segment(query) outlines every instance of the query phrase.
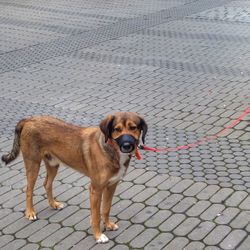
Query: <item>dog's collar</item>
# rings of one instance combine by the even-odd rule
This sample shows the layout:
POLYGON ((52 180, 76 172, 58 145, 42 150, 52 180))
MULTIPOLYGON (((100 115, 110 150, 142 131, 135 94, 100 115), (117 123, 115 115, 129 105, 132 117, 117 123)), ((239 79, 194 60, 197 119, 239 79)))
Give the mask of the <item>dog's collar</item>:
MULTIPOLYGON (((135 152, 135 157, 138 159, 136 160, 141 160, 141 156, 137 146, 136 145, 135 152)), ((110 137, 107 141, 107 144, 114 148, 114 143, 112 139, 110 137)))

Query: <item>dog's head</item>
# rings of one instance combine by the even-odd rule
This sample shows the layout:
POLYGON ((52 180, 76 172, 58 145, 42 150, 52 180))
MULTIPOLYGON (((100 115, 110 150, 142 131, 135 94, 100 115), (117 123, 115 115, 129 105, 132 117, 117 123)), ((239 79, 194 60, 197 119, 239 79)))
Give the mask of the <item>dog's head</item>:
POLYGON ((145 138, 148 128, 148 127, 144 119, 135 113, 131 112, 120 112, 110 115, 103 120, 101 122, 99 126, 105 137, 105 143, 110 139, 114 140, 119 146, 121 152, 125 153, 129 153, 133 151, 139 143, 140 137, 142 132, 142 139, 143 145, 145 142, 145 138))

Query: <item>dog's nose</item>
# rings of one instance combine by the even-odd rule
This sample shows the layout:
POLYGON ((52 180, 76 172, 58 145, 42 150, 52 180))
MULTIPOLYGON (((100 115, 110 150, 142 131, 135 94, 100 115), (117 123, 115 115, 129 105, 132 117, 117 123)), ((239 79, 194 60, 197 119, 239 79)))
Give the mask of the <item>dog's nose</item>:
POLYGON ((129 153, 133 151, 134 149, 134 145, 129 142, 124 142, 121 146, 120 148, 123 153, 129 153))

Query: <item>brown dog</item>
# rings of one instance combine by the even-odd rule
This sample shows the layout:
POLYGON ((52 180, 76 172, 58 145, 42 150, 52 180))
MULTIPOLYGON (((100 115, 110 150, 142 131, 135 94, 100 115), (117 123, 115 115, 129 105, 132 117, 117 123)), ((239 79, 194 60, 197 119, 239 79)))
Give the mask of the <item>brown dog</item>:
POLYGON ((33 190, 39 171, 42 159, 46 165, 47 175, 44 182, 44 186, 46 190, 49 204, 52 208, 57 209, 63 208, 63 204, 54 199, 52 191, 52 184, 59 167, 59 162, 69 166, 91 178, 90 191, 91 221, 93 233, 98 243, 104 243, 109 240, 101 231, 100 227, 101 215, 107 230, 117 230, 118 226, 114 223, 110 221, 109 216, 112 200, 117 184, 126 173, 131 157, 136 151, 142 130, 142 138, 143 144, 147 130, 147 125, 143 118, 132 112, 120 112, 109 116, 100 123, 99 127, 89 127, 85 128, 66 123, 63 121, 50 116, 40 116, 21 120, 17 125, 15 131, 15 136, 12 151, 8 154, 2 156, 2 160, 7 164, 15 159, 21 150, 25 164, 27 180, 26 199, 26 217, 30 220, 37 220, 36 213, 33 207, 33 190))

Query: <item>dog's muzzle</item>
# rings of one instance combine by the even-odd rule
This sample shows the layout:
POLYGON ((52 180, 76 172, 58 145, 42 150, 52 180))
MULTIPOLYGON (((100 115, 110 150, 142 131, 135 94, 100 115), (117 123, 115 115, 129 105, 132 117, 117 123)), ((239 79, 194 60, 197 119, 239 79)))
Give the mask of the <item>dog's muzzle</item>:
POLYGON ((123 134, 125 135, 122 135, 115 139, 115 140, 119 146, 122 153, 128 153, 132 152, 135 148, 135 146, 138 141, 139 140, 137 140, 132 136, 127 134, 123 134))

